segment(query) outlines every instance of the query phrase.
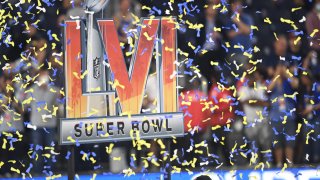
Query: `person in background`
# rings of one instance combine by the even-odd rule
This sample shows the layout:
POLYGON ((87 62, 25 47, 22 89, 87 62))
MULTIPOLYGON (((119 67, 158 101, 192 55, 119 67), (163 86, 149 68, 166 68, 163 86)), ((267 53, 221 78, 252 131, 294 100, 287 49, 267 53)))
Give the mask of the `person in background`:
POLYGON ((263 61, 263 65, 264 65, 270 68, 270 70, 274 68, 273 67, 277 66, 278 63, 282 61, 289 61, 291 58, 289 54, 288 53, 288 42, 287 37, 283 34, 279 34, 277 38, 273 43, 273 47, 274 49, 270 57, 267 59, 263 61))
MULTIPOLYGON (((252 44, 252 40, 250 36, 252 32, 251 27, 253 24, 253 20, 250 15, 247 14, 243 12, 243 5, 242 0, 231 0, 229 1, 230 5, 230 18, 228 18, 226 25, 228 27, 229 31, 227 32, 227 36, 229 40, 230 44, 229 53, 228 51, 229 56, 230 60, 229 58, 230 63, 234 63, 234 62, 238 65, 244 65, 241 67, 246 67, 246 64, 248 64, 248 57, 244 55, 244 52, 251 54, 253 49, 252 44)), ((236 70, 238 71, 237 67, 236 70)))
POLYGON ((266 91, 264 81, 262 76, 258 70, 247 75, 247 77, 244 81, 246 82, 238 89, 237 93, 245 114, 246 120, 244 131, 245 135, 248 139, 251 144, 251 148, 259 157, 261 162, 264 162, 268 160, 267 154, 263 157, 261 151, 268 151, 271 147, 271 135, 270 131, 271 131, 268 118, 268 114, 267 109, 270 104, 266 95, 266 91))
POLYGON ((17 74, 20 73, 25 80, 28 81, 38 73, 40 67, 45 66, 47 67, 48 56, 49 52, 48 48, 44 48, 48 43, 46 39, 45 39, 41 37, 31 41, 31 42, 28 46, 23 54, 23 55, 28 59, 20 58, 11 63, 11 68, 13 73, 17 74))
POLYGON ((207 95, 201 89, 201 80, 198 78, 194 78, 190 80, 188 84, 180 94, 179 98, 179 102, 180 106, 179 111, 182 111, 184 114, 184 128, 186 133, 188 133, 186 137, 182 139, 179 139, 175 149, 181 150, 182 156, 184 157, 179 157, 187 161, 194 160, 196 157, 198 166, 204 160, 201 158, 206 156, 207 152, 206 148, 203 146, 196 147, 195 145, 204 142, 206 143, 205 138, 206 134, 210 128, 208 125, 210 120, 210 112, 209 108, 205 108, 205 104, 207 95), (201 154, 203 155, 195 153, 198 151, 204 152, 201 154))
POLYGON ((223 41, 223 36, 220 31, 216 30, 222 27, 222 20, 215 5, 219 4, 219 1, 215 0, 216 1, 208 1, 208 5, 205 9, 204 17, 199 18, 199 21, 205 26, 200 29, 198 38, 197 39, 197 43, 198 47, 201 47, 201 50, 197 52, 197 64, 198 64, 202 74, 209 80, 212 74, 211 64, 210 66, 211 61, 219 62, 223 63, 225 56, 225 51, 223 50, 221 45, 223 41))
POLYGON ((23 111, 20 103, 17 99, 13 83, 13 76, 7 75, 0 75, 0 105, 1 103, 0 110, 0 136, 3 140, 3 144, 0 150, 1 156, 0 161, 6 163, 0 169, 0 174, 2 175, 9 176, 10 171, 11 167, 17 168, 17 164, 10 162, 10 160, 22 160, 22 154, 15 154, 14 152, 18 150, 23 150, 23 145, 22 140, 24 130, 23 123, 23 111))
POLYGON ((299 86, 301 91, 301 106, 302 106, 300 111, 303 118, 305 118, 303 122, 303 138, 305 146, 303 153, 304 157, 303 162, 320 163, 320 135, 319 137, 320 131, 320 103, 319 99, 320 93, 320 77, 319 68, 312 66, 312 61, 316 52, 312 51, 306 58, 303 63, 303 69, 307 70, 307 75, 301 74, 300 76, 300 80, 303 86, 299 86))
POLYGON ((53 175, 52 169, 53 169, 52 165, 55 160, 55 155, 51 154, 55 147, 55 139, 57 124, 57 119, 56 119, 58 108, 57 100, 59 91, 57 87, 53 86, 50 81, 49 73, 46 67, 40 69, 37 80, 31 87, 28 92, 26 99, 32 99, 31 103, 26 107, 31 110, 30 122, 29 126, 33 129, 31 133, 31 139, 32 143, 29 150, 32 151, 31 158, 33 159, 34 163, 33 167, 34 173, 38 174, 43 173, 48 176, 53 175))
POLYGON ((316 51, 318 54, 320 50, 319 40, 320 38, 320 33, 315 31, 315 30, 320 29, 320 0, 315 0, 314 6, 311 12, 308 13, 306 19, 306 25, 307 35, 311 37, 309 40, 311 49, 316 51), (312 37, 310 36, 313 35, 312 37))
POLYGON ((222 157, 217 159, 213 164, 218 166, 222 163, 227 164, 229 156, 228 151, 230 146, 229 146, 227 137, 230 130, 230 126, 234 119, 234 114, 232 106, 233 100, 232 96, 232 92, 225 86, 220 83, 221 79, 220 78, 221 76, 219 71, 215 71, 214 75, 212 75, 211 80, 212 85, 209 91, 208 96, 209 101, 213 103, 210 108, 211 112, 210 123, 210 129, 212 137, 210 140, 210 145, 211 153, 216 157, 222 157))
POLYGON ((301 132, 302 133, 298 133, 297 140, 304 143, 297 143, 296 150, 296 155, 297 153, 296 159, 297 163, 305 163, 310 160, 312 160, 306 157, 308 156, 312 157, 312 152, 309 146, 308 149, 306 144, 305 144, 308 131, 310 126, 305 123, 307 119, 309 123, 313 121, 313 117, 314 117, 313 113, 304 114, 307 107, 312 106, 311 102, 312 102, 314 97, 313 92, 313 87, 315 83, 315 78, 314 76, 318 68, 312 66, 312 61, 317 61, 316 52, 311 50, 302 61, 302 68, 300 68, 298 72, 299 82, 299 86, 298 90, 299 94, 297 96, 297 123, 302 125, 301 132))
POLYGON ((289 66, 288 62, 282 61, 284 62, 279 63, 274 71, 269 69, 269 76, 272 77, 268 86, 268 92, 272 103, 270 108, 269 115, 271 120, 271 124, 273 131, 273 145, 274 149, 275 161, 277 167, 282 167, 284 158, 283 153, 285 153, 285 158, 289 165, 293 165, 293 158, 294 154, 293 149, 295 144, 296 116, 296 90, 299 85, 299 80, 295 76, 291 76, 294 67, 289 66))
POLYGON ((289 53, 287 53, 291 56, 289 58, 291 59, 293 64, 298 64, 302 61, 303 63, 303 59, 305 59, 308 54, 309 50, 308 46, 305 43, 305 39, 303 38, 302 40, 298 41, 296 41, 299 36, 297 36, 293 33, 290 33, 288 39, 288 45, 289 53))
POLYGON ((119 3, 119 9, 118 13, 114 15, 114 19, 116 28, 118 33, 118 37, 121 44, 122 42, 124 45, 123 51, 126 62, 127 67, 129 70, 130 62, 132 55, 128 52, 132 52, 134 47, 135 41, 133 29, 134 31, 135 27, 133 23, 134 22, 134 18, 132 14, 133 13, 131 8, 132 6, 132 1, 130 0, 120 0, 119 3), (129 53, 130 55, 126 54, 129 53))
POLYGON ((301 76, 301 82, 304 88, 303 97, 303 101, 302 103, 304 107, 303 111, 301 113, 304 119, 302 123, 303 128, 302 129, 303 138, 302 140, 305 147, 303 151, 303 163, 311 162, 312 163, 319 163, 320 157, 320 152, 319 154, 320 146, 319 140, 320 126, 319 116, 320 104, 318 98, 320 94, 320 87, 318 82, 312 79, 313 78, 309 75, 305 76, 301 76))
POLYGON ((153 59, 150 66, 151 66, 150 69, 146 84, 145 93, 145 98, 143 99, 142 112, 143 113, 158 113, 157 104, 158 99, 157 101, 158 90, 156 66, 156 61, 157 60, 153 59))
POLYGON ((134 27, 133 24, 134 19, 133 18, 131 8, 132 3, 131 0, 120 0, 119 3, 119 11, 114 17, 116 28, 118 32, 120 42, 127 43, 128 43, 128 34, 130 30, 134 27))
POLYGON ((82 0, 68 1, 70 0, 63 0, 63 3, 62 3, 64 10, 66 13, 66 19, 78 19, 85 18, 85 11, 83 7, 82 6, 82 0))

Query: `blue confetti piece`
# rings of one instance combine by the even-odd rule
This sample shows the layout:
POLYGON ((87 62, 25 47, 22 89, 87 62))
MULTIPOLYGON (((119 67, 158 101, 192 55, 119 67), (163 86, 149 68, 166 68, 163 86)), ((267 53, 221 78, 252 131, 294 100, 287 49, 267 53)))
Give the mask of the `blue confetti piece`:
POLYGON ((66 157, 65 155, 65 159, 69 160, 71 153, 72 152, 68 151, 66 157))

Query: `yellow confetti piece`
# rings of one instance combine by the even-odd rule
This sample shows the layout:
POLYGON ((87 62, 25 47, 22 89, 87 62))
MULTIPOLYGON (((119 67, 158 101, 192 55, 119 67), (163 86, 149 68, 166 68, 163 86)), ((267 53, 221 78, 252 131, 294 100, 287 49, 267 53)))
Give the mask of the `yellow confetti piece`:
POLYGON ((68 135, 67 140, 72 142, 72 143, 76 142, 70 135, 69 137, 68 135))
POLYGON ((234 147, 233 147, 231 152, 233 153, 237 146, 237 143, 235 143, 234 147))
POLYGON ((91 180, 95 180, 97 175, 98 174, 94 173, 92 178, 89 179, 91 180))
POLYGON ((299 8, 293 8, 292 7, 291 12, 293 12, 297 11, 303 8, 301 7, 297 7, 299 8))
POLYGON ((39 49, 41 51, 42 51, 47 48, 47 43, 45 43, 44 46, 39 49))
POLYGON ((195 150, 194 152, 197 154, 203 154, 203 150, 195 150))
POLYGON ((51 154, 42 154, 43 157, 50 158, 51 156, 51 154))
POLYGON ((142 10, 149 10, 150 12, 151 8, 147 6, 146 6, 142 6, 142 10))
POLYGON ((52 48, 50 49, 54 50, 56 47, 56 43, 52 43, 51 46, 52 48))
POLYGON ((284 162, 284 165, 282 169, 281 168, 281 172, 284 172, 287 167, 288 167, 286 162, 285 164, 284 162))
POLYGON ((244 52, 243 55, 248 57, 250 60, 252 58, 252 54, 247 53, 249 52, 244 52))
POLYGON ((50 177, 46 177, 46 180, 50 180, 60 178, 62 177, 62 174, 56 174, 58 175, 54 175, 50 177))
POLYGON ((110 147, 106 147, 106 153, 109 154, 112 152, 114 145, 112 142, 109 146, 110 147))
POLYGON ((243 118, 243 124, 246 125, 247 125, 247 117, 245 115, 243 118))
POLYGON ((297 45, 298 43, 301 39, 300 35, 299 37, 296 37, 298 38, 294 40, 294 45, 297 45))
POLYGON ((122 88, 123 90, 125 87, 125 86, 120 84, 118 80, 117 79, 113 81, 115 82, 113 83, 109 81, 108 83, 113 86, 111 87, 114 89, 116 89, 118 87, 122 88))
POLYGON ((294 92, 292 95, 284 94, 284 97, 288 98, 295 99, 296 97, 299 93, 298 92, 294 92))
POLYGON ((153 38, 149 36, 147 32, 144 32, 143 36, 144 35, 146 37, 148 41, 151 41, 152 39, 153 38))
POLYGON ((219 125, 215 125, 217 126, 212 127, 212 130, 215 130, 221 128, 221 126, 219 125))
POLYGON ((298 123, 298 126, 296 132, 297 134, 300 133, 300 128, 301 130, 302 124, 300 123, 298 123))
POLYGON ((284 116, 284 118, 282 122, 282 124, 286 124, 287 120, 287 116, 284 116))
POLYGON ((2 149, 6 149, 7 140, 4 138, 3 137, 3 142, 2 149))
POLYGON ((161 139, 158 139, 157 142, 159 145, 161 149, 165 149, 165 146, 161 139))
POLYGON ((95 165, 96 161, 93 157, 90 157, 90 161, 91 161, 93 165, 94 163, 95 165))
POLYGON ((259 30, 257 26, 251 25, 251 29, 253 30, 257 30, 258 31, 259 30))
POLYGON ((63 66, 63 62, 59 61, 56 57, 54 60, 54 63, 55 61, 58 65, 63 66))
POLYGON ((161 165, 154 159, 153 160, 152 158, 151 163, 158 167, 161 165))
POLYGON ((217 32, 221 32, 221 28, 218 28, 214 27, 214 31, 217 32))
POLYGON ((81 159, 84 161, 86 160, 88 156, 87 157, 87 153, 85 153, 83 154, 81 159))
POLYGON ((193 160, 191 164, 191 167, 195 168, 195 165, 198 159, 197 158, 193 158, 193 160))
POLYGON ((171 167, 173 168, 172 173, 180 173, 181 172, 181 168, 175 166, 171 167))
POLYGON ((244 149, 247 145, 247 143, 246 143, 242 145, 241 144, 240 149, 244 149))
POLYGON ((318 34, 319 30, 318 29, 314 29, 312 33, 311 32, 310 37, 314 37, 317 32, 318 34))
POLYGON ((189 29, 200 29, 204 27, 204 25, 202 24, 194 24, 190 22, 187 20, 186 23, 187 24, 189 29))
MULTIPOLYGON (((30 30, 29 26, 26 20, 24 23, 26 27, 27 32, 29 30, 30 30)), ((26 41, 28 42, 26 43, 28 43, 32 40, 30 39, 26 41)))
POLYGON ((18 169, 16 169, 12 167, 9 169, 13 172, 17 172, 15 173, 20 174, 20 170, 18 169))
POLYGON ((243 152, 239 152, 241 153, 239 154, 245 158, 247 158, 247 157, 243 152))
POLYGON ((52 36, 55 40, 59 42, 60 41, 57 35, 56 34, 52 34, 52 36))
POLYGON ((258 154, 257 153, 253 153, 253 155, 250 159, 250 165, 251 165, 256 163, 258 158, 258 154))
POLYGON ((125 175, 126 176, 136 175, 135 174, 135 172, 130 168, 123 170, 123 172, 125 175))
POLYGON ((314 130, 311 130, 311 131, 307 133, 306 140, 306 144, 309 144, 309 140, 311 132, 312 133, 314 133, 314 130))
POLYGON ((273 33, 277 41, 279 40, 276 33, 275 32, 273 33))
POLYGON ((121 157, 113 157, 113 160, 116 161, 120 161, 121 159, 121 157))
POLYGON ((209 63, 213 66, 219 66, 219 62, 210 61, 212 62, 209 63))
POLYGON ((286 72, 290 77, 293 77, 293 74, 289 71, 291 70, 287 69, 286 72))

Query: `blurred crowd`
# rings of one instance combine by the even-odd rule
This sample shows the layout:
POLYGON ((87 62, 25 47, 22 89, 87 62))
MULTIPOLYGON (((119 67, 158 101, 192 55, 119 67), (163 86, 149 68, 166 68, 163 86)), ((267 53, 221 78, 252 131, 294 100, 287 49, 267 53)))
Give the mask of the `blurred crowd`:
MULTIPOLYGON (((106 9, 94 15, 98 18, 114 18, 120 40, 124 45, 123 52, 132 51, 128 37, 132 37, 131 30, 137 28, 133 22, 135 17, 160 16, 176 15, 180 26, 178 32, 180 97, 179 95, 180 110, 184 112, 186 137, 174 139, 171 148, 173 156, 172 164, 176 167, 182 167, 187 164, 194 168, 234 166, 256 166, 275 167, 292 166, 296 164, 320 164, 320 48, 318 40, 320 36, 320 1, 288 0, 266 0, 262 1, 244 0, 207 0, 182 2, 139 0, 112 0, 106 9)), ((64 94, 63 47, 62 43, 64 20, 85 18, 84 3, 79 0, 63 0, 52 2, 41 2, 47 4, 47 8, 43 10, 33 7, 31 2, 11 8, 8 3, 0 3, 1 9, 9 9, 12 15, 26 14, 19 22, 13 19, 7 22, 8 29, 2 34, 7 40, 0 44, 1 63, 0 78, 0 115, 1 147, 0 170, 2 175, 15 172, 11 167, 16 166, 39 174, 52 175, 54 170, 64 171, 66 167, 65 160, 69 158, 71 152, 57 145, 57 119, 64 117, 64 94)), ((153 141, 150 148, 141 150, 126 148, 128 160, 124 163, 126 167, 140 166, 132 163, 132 153, 139 155, 141 159, 140 165, 151 153, 153 158, 159 157, 162 151, 159 141, 153 141)), ((151 112, 155 110, 156 89, 155 66, 150 70, 142 112, 151 112)), ((111 162, 98 154, 105 154, 107 145, 82 146, 77 152, 77 158, 80 164, 87 156, 100 157, 100 162, 111 162)), ((83 170, 95 170, 102 167, 90 161, 77 169, 83 170)), ((127 55, 126 60, 130 64, 131 57, 127 55)), ((20 1, 12 0, 11 5, 20 1)))

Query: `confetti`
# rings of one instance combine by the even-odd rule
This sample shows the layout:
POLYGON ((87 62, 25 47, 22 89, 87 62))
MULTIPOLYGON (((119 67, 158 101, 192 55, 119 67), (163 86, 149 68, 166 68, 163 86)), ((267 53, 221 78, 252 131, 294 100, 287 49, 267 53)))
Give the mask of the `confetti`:
MULTIPOLYGON (((147 179, 149 173, 155 168, 157 172, 166 173, 165 169, 171 164, 172 174, 187 172, 190 176, 199 171, 206 172, 215 169, 223 169, 228 165, 233 165, 235 170, 230 172, 234 178, 245 178, 260 179, 254 175, 248 177, 237 170, 241 157, 250 168, 265 171, 274 166, 282 167, 281 172, 287 172, 294 163, 303 164, 315 162, 318 154, 307 150, 313 150, 319 142, 319 123, 315 120, 319 117, 320 103, 319 99, 318 60, 319 42, 319 25, 313 21, 318 19, 315 6, 309 1, 302 4, 293 1, 287 7, 279 1, 266 4, 261 2, 247 2, 243 4, 237 1, 165 1, 128 1, 130 5, 116 1, 114 7, 109 5, 101 14, 103 20, 106 15, 114 17, 121 48, 127 67, 131 71, 130 62, 131 56, 144 56, 151 47, 136 51, 139 35, 150 41, 155 39, 156 46, 163 46, 163 52, 153 52, 153 59, 158 60, 167 53, 177 51, 174 64, 178 69, 170 74, 169 79, 178 78, 180 82, 174 87, 163 84, 164 88, 175 88, 178 92, 179 105, 178 110, 184 112, 185 126, 185 138, 173 136, 171 147, 173 154, 168 153, 166 139, 157 138, 150 140, 142 139, 138 132, 131 132, 132 141, 124 147, 118 147, 122 144, 116 141, 88 148, 79 143, 78 137, 68 136, 68 140, 76 144, 76 151, 65 150, 57 144, 57 135, 58 119, 65 117, 65 112, 78 113, 79 109, 63 106, 68 102, 79 103, 75 98, 83 95, 75 88, 84 84, 73 84, 71 89, 65 88, 65 75, 66 50, 75 42, 63 38, 63 28, 67 26, 67 20, 76 20, 76 29, 86 31, 81 25, 87 25, 83 19, 95 12, 82 9, 86 6, 83 2, 71 1, 66 2, 21 0, 16 2, 6 1, 1 2, 0 19, 0 43, 1 47, 0 76, 0 104, 1 153, 9 152, 15 154, 0 160, 0 168, 21 178, 36 178, 38 174, 48 179, 62 179, 66 172, 62 165, 74 155, 90 175, 91 179, 99 179, 100 173, 105 171, 106 167, 103 161, 109 158, 117 162, 123 177, 129 177, 144 174, 147 179), (140 33, 141 28, 149 27, 154 20, 161 16, 174 17, 176 21, 170 20, 178 34, 178 43, 172 47, 160 34, 155 37, 148 32, 140 33), (276 158, 276 149, 290 148, 296 144, 304 151, 284 154, 282 158, 276 158), (140 22, 142 14, 149 19, 146 25, 140 22), (129 151, 112 156, 121 148, 129 151), (123 165, 127 155, 129 164, 123 165), (74 97, 65 97, 71 91, 74 97), (276 161, 279 159, 286 159, 286 163, 276 161), (303 161, 298 159, 294 161, 294 157, 302 157, 303 161), (28 148, 22 148, 19 144, 25 144, 28 148)), ((143 95, 142 114, 159 113, 163 109, 158 91, 160 84, 153 83, 151 93, 143 95)), ((120 79, 116 79, 112 73, 106 80, 107 86, 114 90, 119 88, 125 91, 135 91, 125 86, 120 79)), ((93 74, 90 69, 72 73, 68 76, 82 83, 93 74)), ((110 98, 102 95, 108 106, 116 107, 122 100, 117 96, 110 98)), ((86 116, 94 117, 111 112, 101 112, 96 108, 87 108, 86 116)), ((110 55, 104 53, 100 64, 109 71, 112 66, 109 61, 110 55)), ((85 58, 87 54, 82 50, 71 60, 74 64, 85 58)), ((152 81, 152 76, 164 78, 157 68, 145 81, 152 81)), ((96 87, 87 89, 92 92, 101 92, 104 87, 96 87)), ((112 138, 112 134, 98 132, 99 137, 112 138)), ((135 114, 128 111, 118 114, 130 118, 135 114)), ((86 127, 87 131, 94 130, 94 125, 86 127)), ((164 68, 168 68, 162 61, 158 61, 164 68)), ((303 173, 294 175, 303 177, 303 173)), ((159 30, 164 25, 159 24, 159 30)))

